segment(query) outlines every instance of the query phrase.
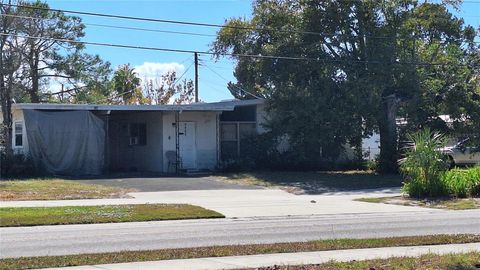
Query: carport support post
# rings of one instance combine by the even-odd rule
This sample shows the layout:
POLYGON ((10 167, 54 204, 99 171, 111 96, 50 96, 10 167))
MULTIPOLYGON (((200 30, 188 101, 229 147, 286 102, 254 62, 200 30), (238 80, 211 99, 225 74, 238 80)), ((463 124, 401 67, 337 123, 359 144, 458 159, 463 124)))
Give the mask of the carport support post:
POLYGON ((175 169, 175 173, 177 174, 179 173, 179 169, 178 167, 180 163, 179 143, 179 111, 175 111, 175 138, 176 156, 175 169))
POLYGON ((111 111, 109 110, 106 115, 106 127, 105 146, 104 163, 105 169, 104 167, 105 174, 108 174, 110 169, 110 144, 109 131, 110 117, 111 111))

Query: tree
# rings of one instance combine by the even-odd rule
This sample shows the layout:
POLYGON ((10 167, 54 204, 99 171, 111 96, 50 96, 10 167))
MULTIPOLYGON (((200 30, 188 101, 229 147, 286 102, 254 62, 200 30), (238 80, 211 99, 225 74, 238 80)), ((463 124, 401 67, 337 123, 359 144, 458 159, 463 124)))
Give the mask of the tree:
POLYGON ((173 104, 185 104, 192 103, 194 99, 194 84, 192 80, 183 79, 180 83, 175 71, 171 71, 164 74, 154 80, 145 80, 144 91, 149 104, 169 104, 174 97, 173 104))
POLYGON ((115 72, 113 79, 113 86, 116 97, 116 99, 122 100, 123 104, 144 104, 145 100, 142 93, 142 89, 140 87, 141 81, 138 77, 133 68, 128 64, 120 66, 115 72))
POLYGON ((32 3, 24 2, 20 2, 21 6, 17 7, 17 13, 22 17, 18 18, 22 23, 21 33, 32 38, 25 38, 26 47, 23 52, 23 56, 25 60, 24 71, 28 74, 27 89, 31 102, 35 103, 40 102, 41 84, 46 78, 62 78, 69 79, 73 78, 64 72, 62 63, 69 54, 76 53, 84 47, 81 44, 73 42, 84 36, 84 26, 79 17, 63 15, 64 12, 48 10, 48 4, 37 1, 32 3), (34 37, 48 37, 45 39, 39 39, 34 37), (49 37, 56 39, 48 39, 49 37))
POLYGON ((17 51, 21 53, 22 61, 15 71, 20 82, 21 89, 20 102, 38 102, 42 101, 57 102, 86 102, 90 101, 85 94, 90 92, 100 94, 106 94, 106 88, 102 86, 102 91, 97 91, 100 85, 107 86, 111 71, 110 63, 102 61, 98 55, 94 56, 85 53, 83 45, 77 41, 84 36, 84 25, 79 17, 67 16, 62 12, 48 9, 48 4, 40 2, 31 2, 17 1, 17 7, 8 6, 15 13, 5 17, 15 22, 7 25, 8 31, 15 31, 15 35, 9 36, 14 42, 17 51), (53 84, 66 86, 62 91, 51 91, 47 90, 53 84))
POLYGON ((108 103, 113 91, 111 76, 112 71, 109 62, 105 62, 97 55, 92 55, 81 52, 78 52, 67 56, 59 65, 61 70, 63 70, 68 79, 64 79, 63 81, 69 88, 62 91, 54 92, 47 92, 46 94, 61 102, 84 103, 90 103, 103 104, 108 103))
POLYGON ((108 97, 111 88, 108 87, 110 74, 110 64, 101 60, 98 56, 89 55, 83 52, 83 46, 76 42, 84 35, 84 26, 79 17, 67 16, 61 12, 48 10, 48 5, 39 1, 31 3, 23 1, 3 0, 0 4, 1 17, 0 22, 0 105, 2 109, 3 120, 1 133, 2 140, 8 156, 12 154, 12 115, 11 108, 13 101, 20 102, 38 102, 42 101, 57 102, 88 102, 108 97), (60 92, 45 91, 52 82, 52 79, 58 80, 67 87, 60 92), (96 98, 92 98, 92 93, 97 93, 96 98))
POLYGON ((1 15, 5 15, 0 18, 1 27, 0 32, 1 33, 0 40, 0 105, 2 110, 3 122, 1 126, 1 136, 6 152, 7 156, 12 156, 12 113, 11 109, 14 97, 17 95, 19 84, 19 78, 20 74, 17 72, 22 63, 22 47, 13 36, 18 34, 18 22, 11 16, 5 16, 8 15, 13 15, 17 14, 17 10, 9 5, 4 5, 2 1, 0 4, 1 15))
MULTIPOLYGON (((397 170, 398 150, 397 117, 407 117, 412 124, 425 123, 425 117, 420 117, 423 109, 428 110, 427 104, 420 99, 432 91, 432 81, 438 80, 455 95, 461 96, 462 91, 471 93, 467 83, 459 83, 465 78, 462 74, 471 73, 474 68, 457 69, 457 63, 465 62, 468 53, 465 44, 471 43, 475 34, 471 27, 465 27, 463 21, 451 15, 443 4, 418 3, 414 0, 358 1, 329 1, 258 0, 253 3, 253 17, 249 20, 233 18, 220 30, 212 48, 219 58, 224 53, 259 55, 294 56, 305 60, 290 60, 234 56, 238 63, 235 69, 236 84, 231 83, 229 88, 235 97, 248 98, 243 92, 234 90, 240 88, 268 98, 272 130, 288 136, 296 149, 304 149, 304 153, 311 153, 313 149, 318 149, 317 156, 329 147, 334 148, 331 152, 335 155, 346 141, 358 146, 362 137, 378 130, 381 142, 380 169, 385 172, 397 170), (418 105, 422 105, 418 113, 411 109, 418 105), (444 73, 430 73, 436 67, 444 73), (431 66, 421 63, 440 63, 431 66)), ((445 100, 425 115, 437 116, 447 108, 449 102, 445 100)), ((468 99, 463 98, 463 103, 472 104, 468 99)))

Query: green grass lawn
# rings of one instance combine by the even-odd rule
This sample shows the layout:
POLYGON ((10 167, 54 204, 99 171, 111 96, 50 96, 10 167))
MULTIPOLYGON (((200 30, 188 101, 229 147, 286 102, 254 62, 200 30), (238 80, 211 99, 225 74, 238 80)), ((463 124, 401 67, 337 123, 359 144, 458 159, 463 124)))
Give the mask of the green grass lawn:
POLYGON ((180 204, 141 204, 137 205, 121 205, 99 206, 76 206, 54 207, 40 207, 0 208, 0 227, 21 226, 49 225, 70 224, 104 223, 117 222, 150 221, 157 220, 191 219, 206 218, 223 218, 224 216, 214 211, 197 206, 180 204))
MULTIPOLYGON (((10 270, 11 269, 25 269, 55 267, 61 267, 85 265, 105 264, 129 262, 165 260, 211 257, 235 256, 309 251, 318 251, 347 249, 368 248, 425 245, 454 244, 480 242, 480 235, 437 235, 433 236, 425 236, 403 237, 372 239, 346 239, 322 240, 306 242, 267 244, 219 246, 188 248, 155 250, 143 251, 130 251, 106 253, 57 256, 29 257, 5 259, 0 259, 0 269, 10 270)), ((368 268, 350 268, 353 269, 370 269, 368 268)), ((346 269, 344 268, 331 268, 334 269, 346 269)), ((444 269, 442 268, 431 268, 434 269, 444 269)))
POLYGON ((358 201, 373 203, 380 203, 400 205, 407 206, 416 206, 432 208, 438 209, 459 210, 480 209, 480 198, 473 198, 457 199, 453 198, 449 199, 414 199, 406 197, 395 196, 393 197, 385 197, 363 198, 355 199, 358 201))
POLYGON ((399 175, 382 175, 367 171, 350 171, 312 172, 282 172, 265 172, 237 173, 225 174, 216 176, 217 179, 223 181, 243 184, 264 186, 268 187, 275 186, 282 186, 294 193, 321 194, 321 193, 352 190, 398 187, 402 186, 402 177, 399 175))
POLYGON ((73 181, 69 181, 60 179, 33 179, 31 180, 23 180, 1 181, 0 184, 0 200, 6 201, 29 200, 56 200, 79 199, 117 198, 127 197, 126 193, 134 190, 130 190, 114 187, 110 187, 99 185, 85 184, 73 181))
POLYGON ((264 268, 259 268, 256 270, 414 270, 476 270, 480 269, 480 252, 470 252, 472 253, 460 254, 438 255, 432 254, 416 257, 398 257, 386 259, 369 260, 361 261, 339 262, 333 262, 316 265, 280 266, 275 266, 264 268))

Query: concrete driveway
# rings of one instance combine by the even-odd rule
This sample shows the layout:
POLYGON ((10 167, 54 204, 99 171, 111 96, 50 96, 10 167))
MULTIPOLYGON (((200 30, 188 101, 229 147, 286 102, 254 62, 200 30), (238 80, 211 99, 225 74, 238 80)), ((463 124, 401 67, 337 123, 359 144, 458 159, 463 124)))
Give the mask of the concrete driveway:
POLYGON ((416 207, 354 201, 354 199, 362 197, 375 197, 399 195, 399 188, 391 189, 367 190, 352 192, 333 193, 326 195, 296 195, 277 189, 268 189, 246 190, 236 189, 202 190, 165 191, 155 192, 137 192, 129 193, 132 198, 49 201, 12 201, 2 202, 1 207, 39 207, 60 206, 93 205, 134 204, 154 203, 193 204, 222 213, 229 218, 245 218, 287 216, 333 215, 344 214, 387 213, 416 212, 436 212, 444 210, 416 207))
POLYGON ((97 184, 131 189, 135 189, 139 192, 150 192, 171 191, 206 190, 250 190, 261 189, 261 187, 256 186, 232 184, 217 181, 208 177, 135 177, 131 178, 114 178, 110 179, 76 180, 76 181, 88 184, 97 184))

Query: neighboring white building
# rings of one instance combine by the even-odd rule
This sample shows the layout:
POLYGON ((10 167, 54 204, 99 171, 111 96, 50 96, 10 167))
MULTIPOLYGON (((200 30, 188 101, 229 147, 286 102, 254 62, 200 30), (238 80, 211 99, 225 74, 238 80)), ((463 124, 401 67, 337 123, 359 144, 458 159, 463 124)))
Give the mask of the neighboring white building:
POLYGON ((122 105, 58 104, 14 104, 12 109, 13 119, 13 137, 12 146, 15 152, 27 154, 49 171, 56 174, 77 175, 94 175, 109 172, 127 172, 134 171, 164 173, 175 172, 177 163, 182 170, 196 171, 201 170, 214 170, 219 164, 221 159, 240 154, 241 138, 251 134, 265 132, 261 124, 265 121, 264 100, 234 100, 213 103, 198 103, 186 105, 122 105))

